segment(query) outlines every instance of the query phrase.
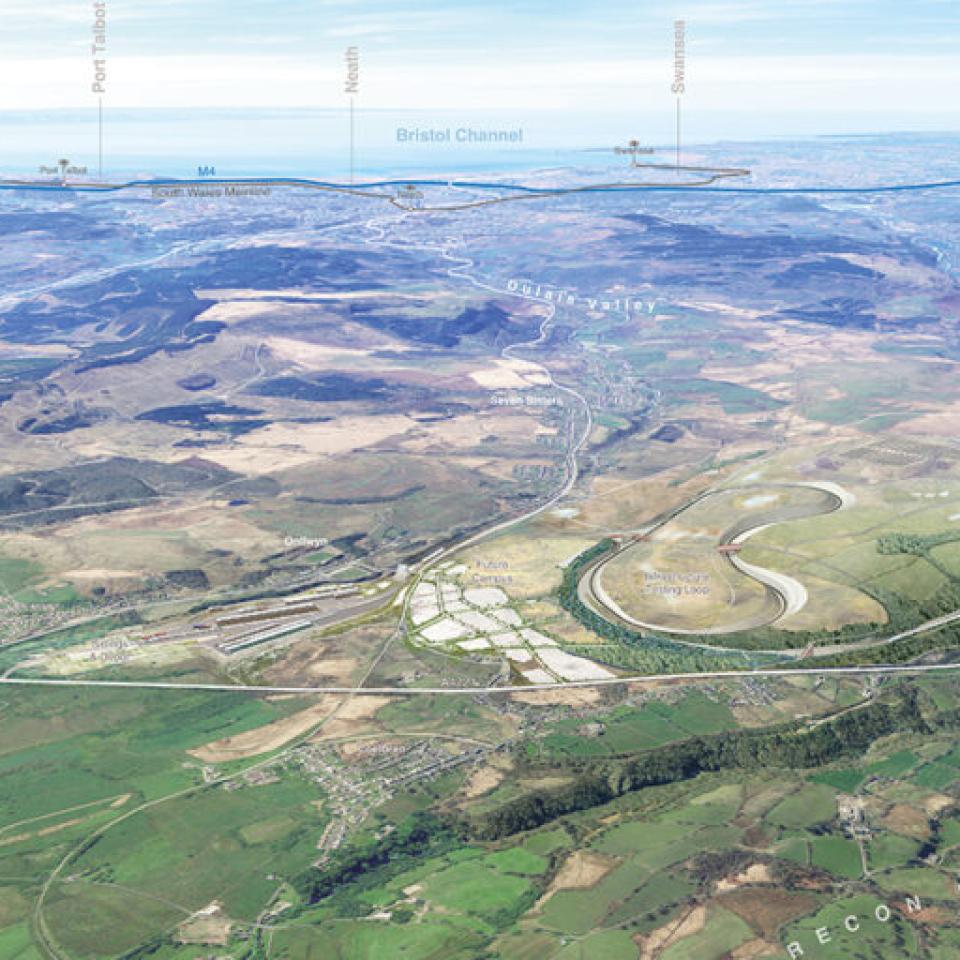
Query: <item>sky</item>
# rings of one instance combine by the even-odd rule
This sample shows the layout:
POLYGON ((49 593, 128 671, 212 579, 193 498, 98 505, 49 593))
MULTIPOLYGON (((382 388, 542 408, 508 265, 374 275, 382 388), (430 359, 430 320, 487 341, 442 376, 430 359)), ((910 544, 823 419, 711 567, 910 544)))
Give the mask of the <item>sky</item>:
MULTIPOLYGON (((597 116, 628 115, 659 136, 668 130, 672 118, 673 20, 683 18, 687 24, 687 89, 683 103, 695 128, 708 137, 778 135, 807 132, 956 129, 960 107, 960 2, 947 0, 690 0, 684 3, 635 0, 305 0, 105 0, 109 37, 105 104, 107 108, 343 108, 344 48, 357 45, 361 58, 361 110, 483 112, 506 123, 518 112, 558 114, 586 127, 597 116)), ((0 112, 93 108, 91 50, 93 0, 0 0, 0 112)))

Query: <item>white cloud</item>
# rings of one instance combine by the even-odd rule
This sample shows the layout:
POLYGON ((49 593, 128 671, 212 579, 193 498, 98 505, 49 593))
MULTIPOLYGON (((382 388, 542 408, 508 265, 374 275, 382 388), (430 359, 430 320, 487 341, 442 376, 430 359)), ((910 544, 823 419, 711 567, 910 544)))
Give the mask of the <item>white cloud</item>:
MULTIPOLYGON (((454 62, 438 58, 428 61, 364 59, 361 102, 366 108, 510 109, 635 110, 669 105, 670 60, 666 59, 603 60, 584 57, 562 61, 529 59, 519 63, 464 56, 454 62)), ((876 111, 883 108, 910 108, 952 116, 955 90, 960 86, 960 60, 951 56, 861 56, 701 57, 689 65, 688 104, 700 110, 781 110, 876 111)), ((329 59, 233 54, 214 56, 114 57, 110 60, 107 103, 116 107, 337 107, 343 104, 341 65, 329 59)), ((0 109, 88 108, 93 102, 89 62, 82 57, 0 61, 0 109)))
POLYGON ((54 22, 67 23, 89 23, 92 19, 91 9, 87 4, 77 3, 49 3, 40 8, 36 3, 5 0, 2 11, 5 28, 9 30, 19 25, 24 25, 36 29, 38 25, 38 18, 42 18, 42 23, 47 26, 54 22))

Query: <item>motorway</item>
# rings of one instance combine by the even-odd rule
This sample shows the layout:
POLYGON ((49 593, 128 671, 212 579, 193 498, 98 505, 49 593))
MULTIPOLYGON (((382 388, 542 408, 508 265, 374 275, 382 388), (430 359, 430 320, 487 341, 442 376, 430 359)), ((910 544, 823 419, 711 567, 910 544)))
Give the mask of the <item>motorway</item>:
POLYGON ((310 178, 270 177, 239 179, 204 178, 200 179, 156 178, 117 182, 20 179, 0 179, 0 191, 28 191, 42 193, 67 193, 110 194, 128 190, 187 187, 279 187, 305 189, 377 199, 409 212, 419 213, 440 210, 460 210, 519 199, 541 199, 574 194, 636 192, 702 192, 738 195, 794 195, 817 196, 844 195, 873 195, 931 191, 960 188, 960 180, 947 180, 849 186, 839 185, 766 187, 760 186, 717 186, 718 181, 747 177, 752 172, 746 168, 645 164, 638 168, 692 174, 698 178, 684 182, 668 181, 641 182, 621 181, 566 187, 540 187, 520 183, 476 181, 436 178, 388 179, 352 184, 310 178), (510 195, 445 206, 431 207, 405 203, 396 190, 416 191, 421 187, 452 188, 481 191, 504 191, 510 195))
MULTIPOLYGON (((750 176, 749 169, 663 164, 645 164, 635 169, 671 172, 673 179, 646 182, 620 181, 565 187, 538 187, 519 184, 432 179, 384 180, 355 184, 338 183, 309 178, 275 177, 235 179, 208 178, 196 179, 154 178, 119 182, 18 179, 0 180, 0 190, 51 193, 113 194, 123 191, 149 189, 155 191, 188 190, 207 190, 219 188, 251 188, 269 190, 275 187, 302 189, 379 200, 408 213, 450 212, 463 211, 502 203, 559 197, 572 194, 682 188, 687 189, 704 189, 726 179, 750 176), (481 196, 460 202, 426 205, 420 187, 478 191, 481 196), (689 179, 678 182, 677 175, 691 175, 689 179), (488 191, 499 191, 497 196, 482 196, 488 191)), ((171 194, 160 194, 158 200, 173 199, 171 194)))

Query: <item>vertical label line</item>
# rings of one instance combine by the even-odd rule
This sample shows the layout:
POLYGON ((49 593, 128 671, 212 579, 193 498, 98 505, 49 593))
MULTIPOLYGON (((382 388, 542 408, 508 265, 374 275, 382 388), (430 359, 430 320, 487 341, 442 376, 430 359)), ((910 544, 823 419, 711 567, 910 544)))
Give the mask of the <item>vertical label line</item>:
POLYGON ((685 92, 685 64, 686 20, 675 20, 674 25, 674 77, 671 89, 676 96, 676 166, 679 170, 681 165, 682 149, 682 97, 685 92))
POLYGON ((92 62, 92 78, 91 91, 97 98, 98 132, 98 177, 103 180, 104 154, 104 98, 107 92, 107 79, 108 75, 107 64, 107 0, 96 0, 93 4, 93 18, 91 52, 92 62))
POLYGON ((103 124, 103 99, 101 96, 98 101, 98 179, 103 180, 103 163, 104 147, 103 124))
POLYGON ((344 90, 349 98, 348 106, 349 120, 349 153, 350 183, 354 184, 356 172, 356 99, 360 91, 360 56, 358 46, 349 46, 345 52, 346 78, 344 90))

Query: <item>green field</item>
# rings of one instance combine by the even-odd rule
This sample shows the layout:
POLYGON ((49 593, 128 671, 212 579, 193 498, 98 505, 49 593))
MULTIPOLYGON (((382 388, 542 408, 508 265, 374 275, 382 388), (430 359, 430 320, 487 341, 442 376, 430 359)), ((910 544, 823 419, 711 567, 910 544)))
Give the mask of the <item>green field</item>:
POLYGON ((915 766, 918 761, 917 755, 908 750, 904 750, 895 753, 879 761, 870 764, 863 769, 868 776, 884 777, 894 779, 900 778, 915 766))
MULTIPOLYGON (((923 738, 905 732, 876 739, 864 755, 812 770, 733 769, 641 789, 484 843, 444 826, 437 852, 416 856, 401 853, 352 871, 328 894, 311 903, 301 879, 309 873, 329 814, 321 790, 293 762, 272 761, 270 782, 203 785, 200 767, 186 750, 270 722, 304 706, 303 701, 164 692, 129 694, 10 690, 4 702, 0 735, 0 772, 10 786, 1 794, 0 879, 0 916, 0 957, 39 960, 27 927, 42 883, 66 856, 68 865, 49 887, 41 911, 46 935, 70 960, 115 960, 150 943, 149 960, 198 960, 228 949, 236 960, 379 960, 383 953, 413 960, 554 960, 558 957, 618 958, 635 955, 639 943, 700 907, 706 925, 661 951, 674 960, 721 959, 757 934, 718 892, 720 880, 761 863, 771 879, 737 890, 762 902, 766 889, 813 889, 809 903, 824 904, 827 889, 841 901, 865 882, 884 895, 954 900, 949 858, 942 870, 916 866, 922 842, 882 828, 881 816, 894 804, 921 807, 930 790, 903 777, 925 778, 931 768, 957 775, 960 757, 951 729, 923 738), (216 902, 233 925, 234 939, 225 947, 177 943, 176 930, 191 914, 216 902), (871 876, 863 879, 859 847, 836 826, 837 793, 855 789, 867 800, 872 833, 865 845, 871 876), (554 891, 537 906, 573 850, 588 852, 601 867, 590 884, 554 891), (246 940, 252 924, 275 898, 287 902, 263 939, 246 940), (41 795, 41 777, 57 784, 57 797, 41 795), (28 701, 42 699, 43 713, 28 701)), ((733 726, 733 713, 722 693, 697 691, 635 705, 597 704, 588 715, 549 709, 543 722, 543 743, 619 743, 642 763, 645 749, 733 726), (586 719, 605 724, 600 737, 577 736, 586 719)), ((519 743, 509 760, 518 774, 462 809, 492 809, 566 770, 568 783, 588 763, 610 776, 625 759, 611 752, 540 750, 533 759, 519 743)), ((402 791, 346 841, 342 856, 378 848, 412 811, 452 811, 466 776, 462 771, 402 791)), ((391 702, 376 720, 390 731, 472 729, 495 736, 503 719, 471 699, 391 702)), ((947 809, 934 833, 943 852, 960 843, 958 822, 947 809)), ((887 943, 883 929, 874 938, 880 949, 909 941, 909 928, 887 943)), ((842 687, 823 685, 821 703, 839 701, 842 687)), ((793 710, 809 690, 788 685, 793 710)), ((867 715, 863 709, 847 713, 853 723, 867 715)), ((811 930, 807 919, 789 928, 811 930)))
POLYGON ((541 740, 531 742, 527 751, 548 756, 598 756, 623 753, 657 746, 694 736, 736 729, 737 723, 729 707, 725 704, 716 702, 697 692, 692 692, 675 703, 654 702, 639 708, 620 707, 598 718, 604 725, 603 736, 588 738, 581 735, 582 722, 575 719, 564 720, 554 725, 553 731, 541 740))
POLYGON ((197 764, 185 768, 186 751, 223 737, 242 733, 304 708, 303 700, 269 701, 243 694, 214 697, 202 694, 161 691, 7 691, 4 698, 7 706, 0 729, 0 828, 20 820, 127 793, 150 800, 198 782, 197 764))
POLYGON ((943 900, 956 899, 956 886, 952 878, 936 869, 928 867, 916 867, 890 870, 876 875, 876 882, 879 887, 891 893, 924 897, 933 900, 943 900))
POLYGON ((569 945, 556 954, 556 960, 635 960, 637 953, 636 945, 628 932, 621 930, 599 931, 590 935, 581 941, 569 945))
POLYGON ((856 879, 862 875, 861 859, 859 849, 855 842, 844 837, 836 836, 816 836, 812 842, 812 864, 832 874, 850 879, 856 879))
POLYGON ((682 808, 653 822, 632 821, 609 829, 593 848, 598 852, 617 859, 619 865, 591 889, 559 892, 544 905, 542 924, 566 934, 583 935, 594 927, 623 923, 628 920, 640 921, 683 900, 694 888, 688 879, 669 873, 669 868, 699 852, 722 849, 739 836, 737 829, 723 824, 737 804, 726 787, 697 798, 701 803, 682 808))
POLYGON ((279 960, 326 960, 330 958, 349 958, 353 960, 379 960, 390 957, 400 957, 409 960, 468 960, 476 956, 485 939, 483 934, 455 921, 400 924, 351 920, 345 920, 334 925, 284 928, 273 935, 271 956, 279 960))
POLYGON ((854 793, 864 781, 865 775, 863 771, 852 769, 825 770, 810 777, 813 783, 827 785, 845 793, 854 793))
POLYGON ((767 814, 766 818, 770 823, 787 828, 810 827, 833 819, 836 814, 835 790, 823 784, 812 784, 804 787, 784 800, 767 814))
POLYGON ((867 845, 869 867, 875 871, 904 865, 916 857, 921 848, 921 844, 917 841, 891 833, 884 833, 870 839, 867 845))
POLYGON ((781 935, 782 944, 798 943, 807 953, 816 953, 827 960, 877 960, 891 958, 916 956, 916 935, 911 925, 894 914, 890 922, 882 923, 876 917, 877 907, 886 903, 882 898, 866 896, 837 899, 813 916, 790 925, 781 935), (855 931, 845 927, 845 919, 852 916, 858 926, 855 931), (825 930, 829 936, 829 942, 821 943, 817 930, 825 930))
POLYGON ((671 946, 662 955, 663 960, 723 960, 734 948, 753 937, 750 928, 744 921, 735 915, 720 908, 715 908, 708 918, 707 923, 702 931, 671 946))
POLYGON ((933 762, 920 767, 912 776, 912 781, 919 786, 937 790, 944 790, 960 778, 960 771, 953 765, 937 762, 933 762))
POLYGON ((15 942, 22 902, 34 902, 39 881, 94 831, 106 830, 95 845, 72 863, 68 873, 74 882, 53 884, 45 901, 44 918, 52 937, 79 957, 113 956, 159 934, 219 896, 242 916, 253 918, 277 885, 265 879, 269 868, 294 871, 310 861, 323 821, 312 804, 317 791, 302 780, 231 791, 212 787, 196 790, 201 781, 200 765, 185 752, 218 738, 254 729, 303 707, 302 700, 268 701, 247 695, 225 696, 157 691, 22 690, 7 688, 0 734, 0 876, 19 879, 3 898, 7 909, 0 909, 0 936, 15 942))

